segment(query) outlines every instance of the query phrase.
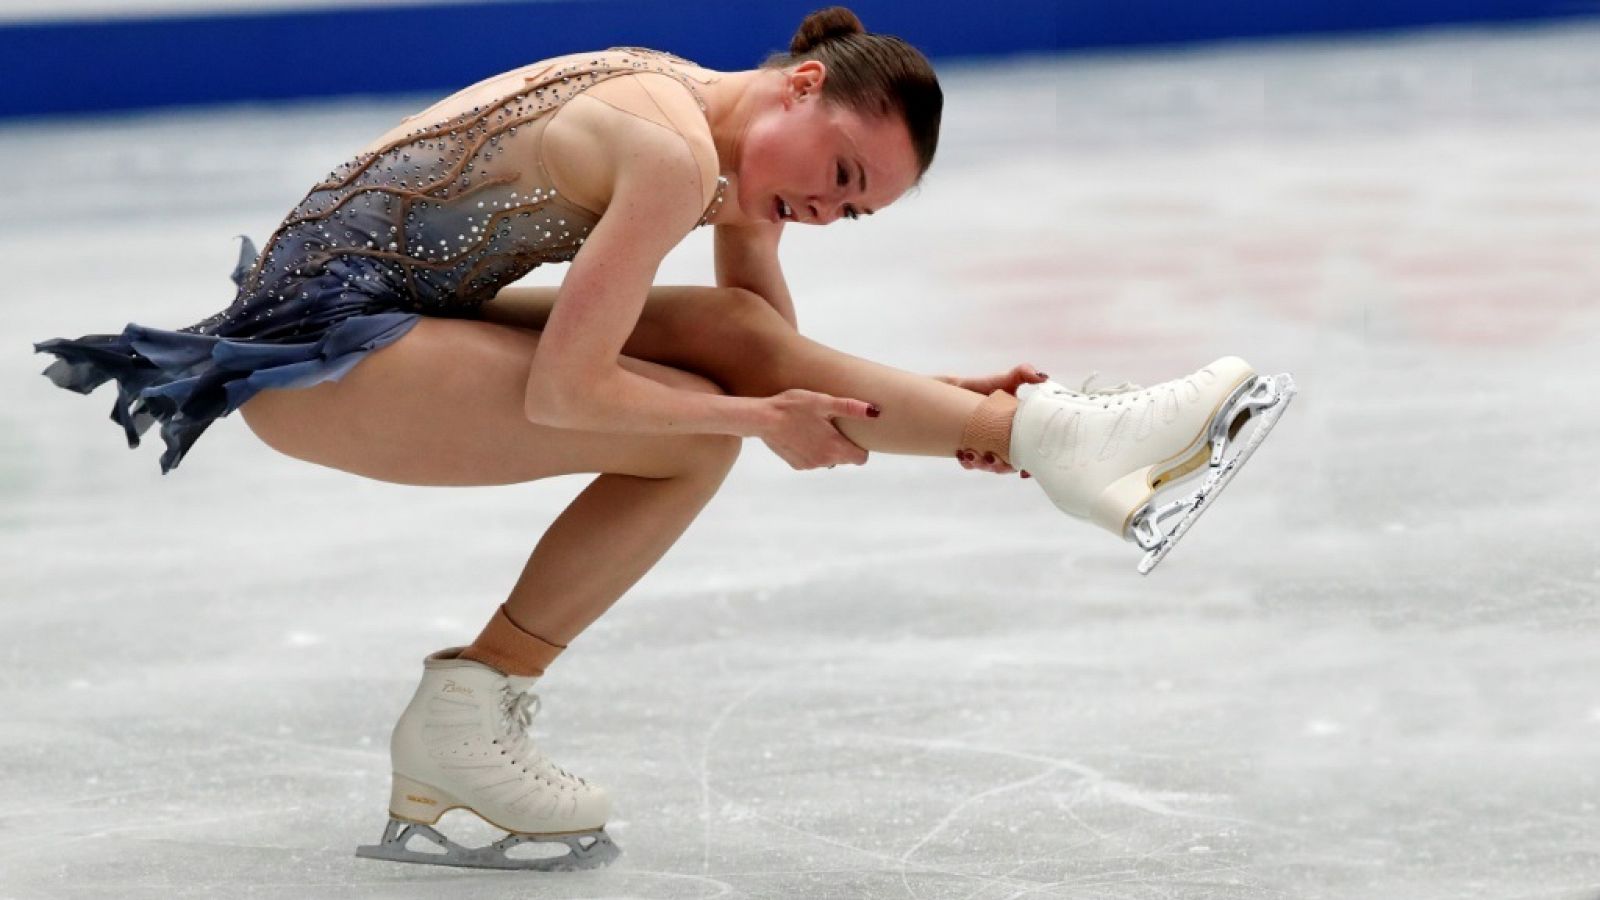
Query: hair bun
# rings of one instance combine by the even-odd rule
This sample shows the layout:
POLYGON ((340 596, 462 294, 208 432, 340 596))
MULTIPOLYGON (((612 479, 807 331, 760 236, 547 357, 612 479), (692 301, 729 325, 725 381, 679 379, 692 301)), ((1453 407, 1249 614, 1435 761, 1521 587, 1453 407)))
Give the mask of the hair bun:
POLYGON ((801 55, 830 40, 847 35, 864 33, 865 29, 860 19, 850 10, 844 7, 836 6, 813 12, 805 18, 791 41, 790 54, 801 55))

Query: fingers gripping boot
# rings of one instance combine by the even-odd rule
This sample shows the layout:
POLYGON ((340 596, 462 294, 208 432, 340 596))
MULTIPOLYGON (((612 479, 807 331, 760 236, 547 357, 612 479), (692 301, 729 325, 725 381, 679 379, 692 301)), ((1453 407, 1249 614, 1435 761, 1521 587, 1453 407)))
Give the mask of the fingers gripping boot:
POLYGON ((1144 389, 1129 384, 1102 390, 1072 390, 1052 382, 1022 385, 1016 393, 1020 402, 1012 425, 1011 444, 1012 466, 1029 472, 1059 509, 1126 538, 1131 517, 1153 497, 1156 488, 1203 468, 1208 456, 1208 429, 1234 390, 1255 375, 1248 363, 1236 357, 1225 357, 1189 375, 1144 389))
POLYGON ((420 687, 394 729, 390 746, 394 779, 390 811, 397 818, 431 825, 449 808, 466 808, 505 831, 523 834, 547 834, 600 829, 609 814, 609 799, 603 790, 546 760, 526 731, 537 708, 537 696, 529 691, 536 679, 510 677, 480 663, 458 658, 459 647, 428 656, 420 687))

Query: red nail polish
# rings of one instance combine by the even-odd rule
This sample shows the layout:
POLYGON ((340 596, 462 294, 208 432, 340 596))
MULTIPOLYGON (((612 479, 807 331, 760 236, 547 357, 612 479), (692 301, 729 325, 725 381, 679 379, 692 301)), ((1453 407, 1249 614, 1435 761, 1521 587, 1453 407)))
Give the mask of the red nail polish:
POLYGON ((1031 475, 1026 471, 1021 471, 1021 478, 1031 478, 1031 475))
POLYGON ((1049 376, 1046 373, 1040 372, 1037 373, 1039 378, 1047 380, 1049 376))
POLYGON ((867 412, 867 415, 874 418, 879 417, 881 413, 880 409, 874 405, 869 405, 867 412))
POLYGON ((993 453, 984 453, 984 459, 986 463, 992 464, 996 462, 996 458, 993 453))

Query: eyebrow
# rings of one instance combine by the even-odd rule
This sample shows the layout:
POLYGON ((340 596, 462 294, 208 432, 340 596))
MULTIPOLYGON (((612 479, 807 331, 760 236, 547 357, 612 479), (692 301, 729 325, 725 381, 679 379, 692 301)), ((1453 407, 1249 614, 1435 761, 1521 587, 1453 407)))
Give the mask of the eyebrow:
MULTIPOLYGON (((866 192, 866 177, 864 167, 858 159, 856 163, 858 170, 860 192, 864 195, 866 192)), ((874 211, 869 209, 863 209, 863 215, 872 215, 874 211)))

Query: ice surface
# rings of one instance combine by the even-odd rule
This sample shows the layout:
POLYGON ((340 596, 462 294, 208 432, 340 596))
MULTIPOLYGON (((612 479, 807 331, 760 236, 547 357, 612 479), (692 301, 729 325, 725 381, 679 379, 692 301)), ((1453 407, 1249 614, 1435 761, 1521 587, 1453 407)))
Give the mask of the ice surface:
MULTIPOLYGON (((786 237, 786 260, 804 328, 821 341, 922 372, 982 373, 1030 360, 1059 379, 1162 380, 1229 352, 1295 375, 1302 393, 1271 439, 1196 530, 1149 580, 1134 575, 1135 549, 1060 517, 1029 482, 961 471, 952 460, 874 458, 864 469, 793 473, 756 443, 681 545, 551 670, 538 732, 553 758, 613 790, 622 860, 608 871, 561 878, 382 865, 351 856, 382 832, 388 732, 429 651, 470 638, 510 585, 535 539, 582 480, 488 490, 423 490, 376 484, 275 456, 234 419, 211 430, 175 474, 159 476, 156 447, 124 450, 104 394, 82 399, 50 386, 25 342, 142 324, 182 326, 226 304, 236 233, 264 237, 314 179, 420 101, 347 102, 102 119, 0 128, 0 329, 0 897, 906 897, 916 900, 1025 898, 1600 898, 1600 537, 1596 531, 1600 364, 1600 32, 1540 30, 949 67, 946 144, 923 190, 870 220, 786 237)), ((709 235, 697 233, 663 268, 666 283, 709 280, 709 235)))

